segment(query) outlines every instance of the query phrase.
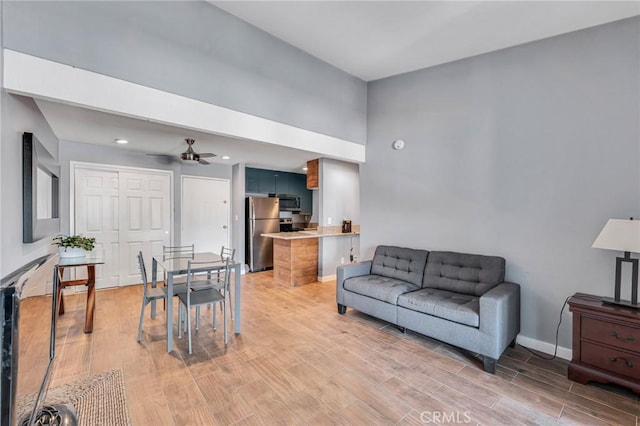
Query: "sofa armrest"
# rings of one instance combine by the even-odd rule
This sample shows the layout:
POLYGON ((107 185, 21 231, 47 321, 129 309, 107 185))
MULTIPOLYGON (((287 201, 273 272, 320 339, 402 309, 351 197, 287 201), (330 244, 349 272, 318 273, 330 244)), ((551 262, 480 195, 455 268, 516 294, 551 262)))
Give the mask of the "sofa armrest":
POLYGON ((358 276, 369 275, 371 271, 372 261, 365 261, 357 263, 350 264, 337 267, 336 288, 336 299, 338 306, 339 313, 344 313, 346 308, 342 305, 345 305, 345 296, 344 281, 349 278, 358 276))
POLYGON ((337 288, 339 289, 343 288, 343 284, 345 280, 349 278, 358 276, 369 275, 371 272, 372 261, 362 261, 364 262, 355 263, 341 266, 337 267, 337 276, 336 280, 337 288))
POLYGON ((493 354, 497 353, 496 360, 506 346, 510 344, 520 331, 520 285, 509 282, 503 282, 480 297, 479 301, 480 307, 480 331, 485 334, 492 336, 493 348, 493 354))

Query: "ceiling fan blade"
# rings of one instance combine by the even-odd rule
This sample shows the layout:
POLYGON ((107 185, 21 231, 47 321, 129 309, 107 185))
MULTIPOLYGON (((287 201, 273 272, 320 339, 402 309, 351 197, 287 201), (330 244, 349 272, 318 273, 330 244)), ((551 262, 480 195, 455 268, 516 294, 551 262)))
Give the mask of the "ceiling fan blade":
POLYGON ((171 155, 165 154, 146 153, 146 155, 151 156, 170 157, 172 157, 171 155))
POLYGON ((218 155, 211 153, 199 153, 198 155, 201 157, 215 157, 218 155))
POLYGON ((207 161, 203 159, 199 159, 198 162, 200 164, 204 165, 208 165, 211 164, 207 161))

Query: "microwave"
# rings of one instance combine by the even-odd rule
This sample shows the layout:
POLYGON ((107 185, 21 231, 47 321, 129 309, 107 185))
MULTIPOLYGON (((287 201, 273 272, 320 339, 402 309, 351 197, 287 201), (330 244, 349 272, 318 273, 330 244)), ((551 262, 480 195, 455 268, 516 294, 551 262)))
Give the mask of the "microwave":
POLYGON ((279 201, 280 211, 284 211, 299 212, 301 211, 301 201, 299 196, 290 194, 277 194, 279 201))

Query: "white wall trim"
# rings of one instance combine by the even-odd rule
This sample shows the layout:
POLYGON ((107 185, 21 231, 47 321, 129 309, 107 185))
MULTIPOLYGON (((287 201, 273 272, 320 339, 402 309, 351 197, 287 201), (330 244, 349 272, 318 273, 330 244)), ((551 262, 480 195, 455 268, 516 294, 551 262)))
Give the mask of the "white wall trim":
POLYGON ((164 174, 168 174, 173 176, 174 172, 171 170, 148 168, 130 166, 114 165, 112 164, 94 163, 71 160, 70 164, 78 168, 83 168, 114 171, 126 170, 127 171, 150 173, 164 174))
POLYGON ((352 162, 365 162, 365 146, 360 144, 303 129, 167 92, 11 50, 4 48, 4 88, 9 92, 125 116, 210 133, 245 139, 317 153, 319 157, 324 156, 352 162))
MULTIPOLYGON (((538 340, 525 336, 519 335, 516 340, 517 343, 525 347, 532 349, 551 355, 553 355, 555 349, 555 345, 550 343, 538 340)), ((572 350, 568 348, 559 346, 558 345, 557 354, 558 357, 567 360, 571 360, 572 356, 572 350)))
POLYGON ((337 279, 337 275, 333 274, 335 275, 322 276, 318 276, 318 281, 321 282, 335 281, 337 279))

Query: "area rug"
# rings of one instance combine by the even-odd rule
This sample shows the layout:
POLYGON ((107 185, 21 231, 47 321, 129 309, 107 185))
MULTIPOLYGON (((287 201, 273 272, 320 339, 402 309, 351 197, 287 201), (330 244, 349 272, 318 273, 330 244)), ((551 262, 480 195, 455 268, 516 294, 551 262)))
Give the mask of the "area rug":
MULTIPOLYGON (((121 370, 114 370, 49 389, 45 401, 45 405, 71 404, 75 407, 79 425, 93 426, 106 425, 129 426, 131 423, 127 406, 123 375, 121 370)), ((32 406, 35 395, 29 395, 16 401, 16 410, 20 417, 32 406)))

